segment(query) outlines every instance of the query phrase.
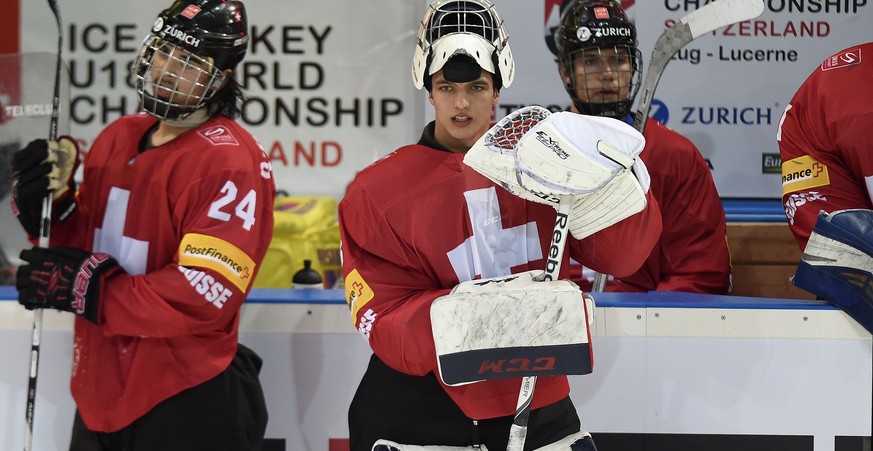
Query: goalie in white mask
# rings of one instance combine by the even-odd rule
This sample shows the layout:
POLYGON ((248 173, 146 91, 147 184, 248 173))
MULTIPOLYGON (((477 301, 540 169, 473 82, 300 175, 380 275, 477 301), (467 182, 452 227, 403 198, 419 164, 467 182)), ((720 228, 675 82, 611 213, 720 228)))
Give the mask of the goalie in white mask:
MULTIPOLYGON (((461 386, 447 386, 440 373, 430 310, 437 298, 472 296, 481 287, 470 280, 501 278, 485 285, 496 292, 512 288, 530 291, 531 301, 554 282, 527 283, 545 267, 556 217, 554 206, 521 199, 464 163, 465 154, 489 129, 501 89, 513 82, 514 65, 504 24, 494 5, 488 0, 439 0, 430 5, 422 21, 413 63, 413 81, 417 88, 426 87, 435 118, 424 130, 418 143, 402 147, 358 173, 339 206, 339 214, 346 293, 355 325, 374 352, 348 412, 351 451, 414 449, 418 446, 467 447, 480 445, 493 451, 506 449, 522 379, 517 377, 488 380, 461 386)), ((582 240, 568 239, 564 260, 569 256, 603 272, 626 275, 635 271, 649 253, 661 230, 660 216, 650 195, 644 195, 649 207, 582 240)), ((533 399, 525 449, 593 450, 593 441, 582 432, 566 376, 539 377, 533 399)), ((521 322, 494 330, 477 330, 485 335, 522 336, 528 328, 521 322)))

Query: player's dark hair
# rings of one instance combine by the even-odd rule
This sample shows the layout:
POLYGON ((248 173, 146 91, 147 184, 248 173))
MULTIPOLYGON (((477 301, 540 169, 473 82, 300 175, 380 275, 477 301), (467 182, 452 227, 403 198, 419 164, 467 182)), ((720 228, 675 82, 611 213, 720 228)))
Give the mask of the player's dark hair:
POLYGON ((242 104, 245 99, 245 95, 239 82, 232 76, 227 82, 224 87, 217 91, 208 104, 209 115, 212 117, 220 114, 235 119, 239 117, 242 111, 242 104))

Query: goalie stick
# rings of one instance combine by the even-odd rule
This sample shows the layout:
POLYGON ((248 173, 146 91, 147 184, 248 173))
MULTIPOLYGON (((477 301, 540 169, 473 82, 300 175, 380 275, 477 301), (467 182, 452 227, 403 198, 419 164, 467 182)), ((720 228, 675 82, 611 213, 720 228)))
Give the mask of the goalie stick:
MULTIPOLYGON (((43 309, 35 309, 32 333, 32 343, 26 407, 24 443, 24 451, 32 451, 34 416, 41 341, 43 324, 43 309)), ((52 109, 49 126, 49 140, 57 140, 60 102, 60 91, 62 63, 63 34, 60 10, 56 0, 47 0, 56 21, 58 37, 57 44, 57 57, 54 78, 52 109)), ((43 200, 38 241, 39 247, 48 247, 50 243, 49 239, 52 211, 53 194, 50 192, 43 200)))
MULTIPOLYGON (((676 52, 700 36, 735 23, 756 18, 764 12, 764 4, 762 0, 720 0, 708 4, 686 15, 659 36, 654 46, 641 90, 642 94, 637 111, 634 115, 634 126, 640 133, 644 133, 655 90, 666 67, 676 52)), ((592 292, 603 292, 607 281, 607 274, 595 273, 592 292)))
MULTIPOLYGON (((560 203, 556 206, 557 212, 555 226, 547 255, 545 271, 542 276, 543 280, 555 280, 559 278, 560 269, 568 233, 569 215, 572 204, 572 196, 566 195, 560 197, 560 203)), ((532 375, 522 378, 515 414, 510 428, 507 451, 523 451, 526 438, 529 418, 537 377, 532 375)), ((514 141, 511 145, 515 145, 520 137, 546 116, 530 120, 517 122, 510 135, 514 141)))
MULTIPOLYGON (((569 215, 572 204, 572 196, 561 196, 560 202, 557 208, 557 214, 547 259, 546 269, 543 275, 543 280, 558 280, 568 232, 569 215)), ((510 430, 507 451, 523 451, 525 442, 532 401, 537 377, 529 376, 522 379, 516 411, 510 430)))
MULTIPOLYGON (((545 256, 545 270, 533 279, 540 281, 552 281, 559 278, 568 234, 587 236, 645 207, 644 193, 631 169, 644 145, 643 137, 628 124, 610 119, 567 112, 551 113, 540 106, 528 106, 515 111, 500 120, 466 152, 464 163, 516 196, 557 209, 554 227, 545 256), (607 215, 598 219, 584 217, 591 211, 607 215), (585 206, 587 199, 593 199, 596 205, 585 206), (611 194, 613 202, 604 202, 611 194)), ((536 380, 537 373, 526 372, 516 377, 522 377, 516 411, 509 433, 508 451, 523 450, 536 380)), ((566 374, 586 374, 591 372, 591 355, 586 359, 568 365, 566 374)), ((586 339, 582 339, 590 353, 590 337, 586 326, 585 331, 586 339)), ((593 304, 591 297, 586 295, 584 309, 593 304)), ((459 382, 471 382, 475 379, 466 379, 459 382)), ((589 315, 583 313, 586 322, 589 315)))

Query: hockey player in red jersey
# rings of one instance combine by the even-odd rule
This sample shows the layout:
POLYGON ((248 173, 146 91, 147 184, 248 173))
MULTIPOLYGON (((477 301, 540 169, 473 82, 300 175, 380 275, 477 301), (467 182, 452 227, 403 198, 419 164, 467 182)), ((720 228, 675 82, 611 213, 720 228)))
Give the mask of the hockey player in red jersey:
POLYGON ((801 250, 805 248, 820 211, 831 212, 848 209, 873 209, 873 119, 873 42, 849 47, 825 59, 798 89, 785 110, 778 129, 777 137, 782 163, 782 201, 788 223, 801 250))
MULTIPOLYGON (((407 445, 438 445, 464 448, 481 444, 492 450, 505 450, 521 383, 520 378, 493 380, 449 387, 440 379, 430 316, 432 303, 464 282, 544 269, 556 216, 554 207, 521 199, 464 164, 465 153, 488 130, 501 88, 511 83, 515 72, 505 27, 494 5, 487 0, 436 0, 428 9, 421 24, 413 64, 413 81, 417 88, 426 87, 436 120, 425 126, 419 142, 399 149, 360 172, 350 186, 339 207, 343 265, 348 300, 354 323, 375 352, 349 409, 351 451, 413 448, 374 445, 380 438, 407 445)), ((598 270, 623 276, 633 273, 646 258, 660 233, 660 216, 651 195, 644 195, 649 204, 643 211, 581 240, 569 238, 565 254, 598 270)), ((570 396, 567 376, 540 377, 534 393, 525 449, 538 449, 579 433, 581 425, 570 396)), ((573 449, 594 450, 590 436, 581 438, 573 449)), ((561 276, 567 278, 566 264, 562 266, 561 276)))
POLYGON ((17 272, 18 301, 28 308, 52 308, 75 313, 71 391, 77 406, 70 450, 260 450, 266 426, 267 411, 258 376, 261 360, 254 352, 238 343, 239 313, 272 236, 274 186, 269 161, 257 141, 233 119, 240 113, 241 91, 232 75, 247 51, 248 33, 245 6, 238 0, 178 0, 159 14, 134 64, 133 73, 144 112, 119 118, 94 139, 77 194, 73 177, 78 153, 74 141, 66 136, 55 143, 36 139, 14 157, 16 180, 14 200, 20 222, 31 235, 38 234, 41 200, 53 190, 55 205, 50 247, 22 251, 25 263, 17 272))
POLYGON ((791 280, 795 285, 837 305, 873 334, 873 302, 871 280, 873 271, 873 149, 873 41, 844 49, 824 60, 798 89, 783 113, 777 134, 782 164, 782 200, 789 227, 803 253, 795 275, 791 280))
MULTIPOLYGON (((727 294, 730 286, 730 256, 725 236, 726 224, 724 210, 709 168, 696 146, 685 137, 648 117, 644 133, 646 145, 641 155, 651 177, 651 190, 658 202, 663 220, 663 230, 660 240, 641 268, 632 275, 621 277, 612 274, 605 291, 675 291, 720 294, 727 294)), ((613 0, 567 0, 561 6, 561 19, 553 34, 546 37, 547 44, 557 57, 560 77, 573 103, 574 110, 582 114, 616 118, 633 124, 630 108, 639 89, 643 61, 638 46, 636 29, 618 2, 613 0), (584 31, 605 28, 616 32, 597 34, 584 31)), ((583 274, 574 273, 573 278, 584 288, 592 286, 586 270, 583 274)))

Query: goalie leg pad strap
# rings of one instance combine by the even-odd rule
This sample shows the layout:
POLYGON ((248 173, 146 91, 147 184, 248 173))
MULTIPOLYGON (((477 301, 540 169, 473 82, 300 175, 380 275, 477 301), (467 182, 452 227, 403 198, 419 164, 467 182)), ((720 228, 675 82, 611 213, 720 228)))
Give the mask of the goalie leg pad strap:
POLYGON ((535 449, 534 451, 598 451, 591 436, 587 431, 580 431, 580 432, 573 434, 562 439, 557 442, 535 449))
POLYGON ((437 445, 428 445, 424 446, 418 445, 412 445, 400 444, 389 440, 381 439, 376 442, 372 448, 372 451, 488 451, 486 446, 482 445, 478 448, 468 447, 461 447, 437 445))

